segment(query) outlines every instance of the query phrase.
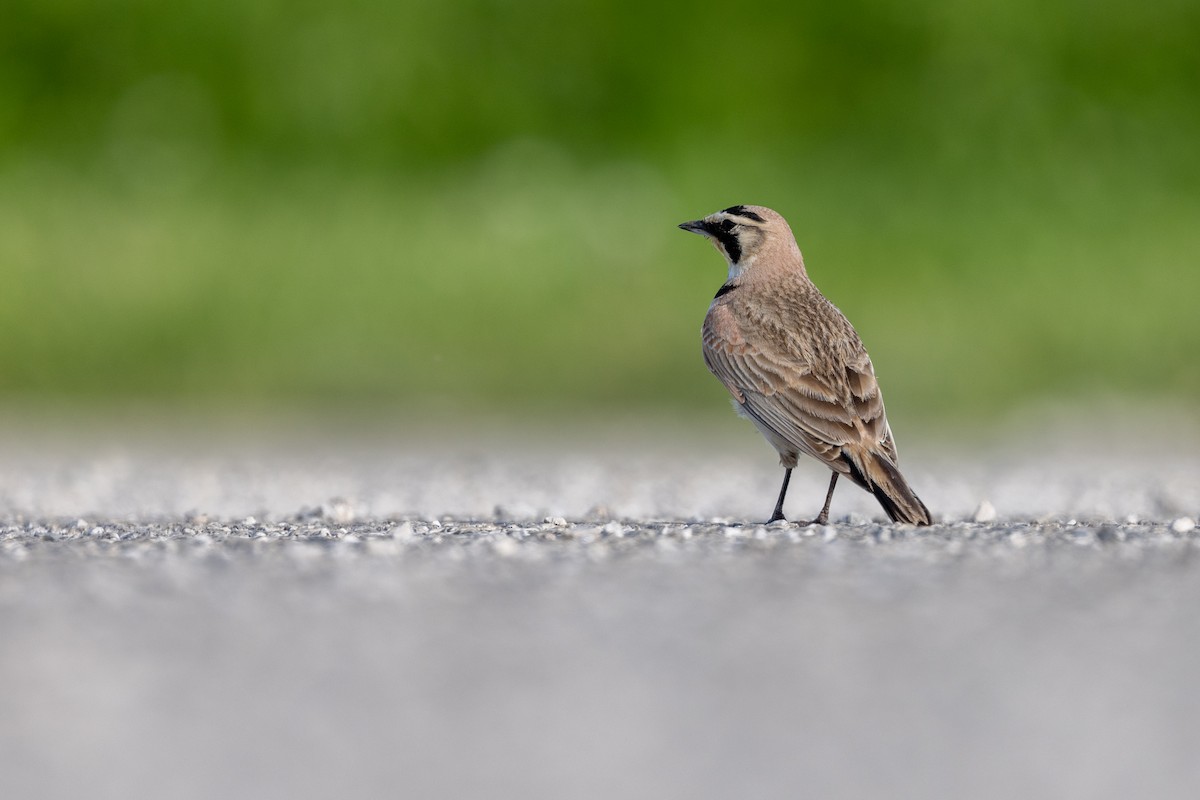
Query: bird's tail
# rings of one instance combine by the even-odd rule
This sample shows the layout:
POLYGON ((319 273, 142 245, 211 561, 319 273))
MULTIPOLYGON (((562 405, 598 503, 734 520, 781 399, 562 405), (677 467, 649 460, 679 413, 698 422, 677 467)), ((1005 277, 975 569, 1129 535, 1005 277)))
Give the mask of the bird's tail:
POLYGON ((925 505, 908 484, 896 465, 887 455, 867 450, 859 459, 847 453, 843 456, 850 467, 850 477, 861 486, 873 494, 892 521, 917 525, 929 525, 931 521, 930 513, 925 505))

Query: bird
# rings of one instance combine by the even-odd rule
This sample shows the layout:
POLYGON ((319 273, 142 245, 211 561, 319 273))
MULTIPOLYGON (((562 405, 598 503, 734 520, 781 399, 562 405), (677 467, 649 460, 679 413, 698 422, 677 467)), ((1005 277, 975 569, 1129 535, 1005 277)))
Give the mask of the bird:
POLYGON ((779 455, 785 476, 769 523, 785 519, 783 508, 791 475, 801 454, 815 458, 832 471, 824 506, 816 518, 803 524, 826 524, 836 483, 842 475, 872 494, 893 522, 929 526, 931 514, 900 472, 896 446, 872 363, 858 334, 842 312, 820 292, 808 276, 801 251, 785 218, 767 207, 738 204, 677 227, 706 237, 726 260, 729 275, 712 300, 702 327, 702 351, 706 366, 731 394, 735 411, 750 420, 779 455))

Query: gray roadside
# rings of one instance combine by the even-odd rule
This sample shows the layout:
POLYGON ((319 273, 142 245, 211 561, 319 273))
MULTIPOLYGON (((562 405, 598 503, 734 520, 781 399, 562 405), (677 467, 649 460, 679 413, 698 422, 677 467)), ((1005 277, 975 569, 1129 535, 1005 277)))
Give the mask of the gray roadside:
MULTIPOLYGON (((1200 464, 1174 441, 1104 453, 1067 443, 913 455, 910 478, 940 520, 928 529, 881 524, 871 497, 840 488, 830 526, 760 525, 779 480, 769 455, 754 446, 709 448, 637 437, 564 446, 532 439, 321 442, 249 437, 203 442, 11 439, 0 457, 0 791, 4 797, 325 797, 351 794, 423 797, 1063 797, 1190 796, 1199 781, 1200 603, 1200 464)), ((826 479, 815 469, 796 481, 788 510, 799 517, 820 501, 826 479)))

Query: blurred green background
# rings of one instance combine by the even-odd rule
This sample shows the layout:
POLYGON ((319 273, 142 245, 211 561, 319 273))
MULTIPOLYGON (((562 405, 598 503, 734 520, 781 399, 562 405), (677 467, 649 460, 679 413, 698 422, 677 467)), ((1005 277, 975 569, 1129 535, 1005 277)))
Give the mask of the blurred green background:
POLYGON ((738 202, 771 205, 790 219, 816 283, 852 318, 873 354, 893 415, 926 420, 995 418, 1040 398, 1127 395, 1138 400, 1200 397, 1200 2, 1101 2, 1029 0, 650 4, 625 0, 424 2, 263 0, 7 0, 0 29, 0 403, 94 409, 136 401, 183 408, 348 409, 429 415, 548 414, 581 406, 593 412, 728 412, 724 393, 699 359, 699 324, 725 269, 714 250, 674 225, 738 202))

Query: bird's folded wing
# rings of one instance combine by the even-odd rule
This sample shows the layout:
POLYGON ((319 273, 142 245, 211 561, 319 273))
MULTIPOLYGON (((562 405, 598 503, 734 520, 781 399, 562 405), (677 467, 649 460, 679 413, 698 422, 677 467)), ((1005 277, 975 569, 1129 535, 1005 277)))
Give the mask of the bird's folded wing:
POLYGON ((826 460, 836 458, 841 446, 855 443, 874 447, 891 440, 880 394, 869 358, 864 351, 847 354, 838 380, 818 377, 815 370, 796 353, 778 353, 752 345, 739 332, 724 325, 713 325, 705 322, 703 351, 706 364, 750 415, 801 451, 826 460))

